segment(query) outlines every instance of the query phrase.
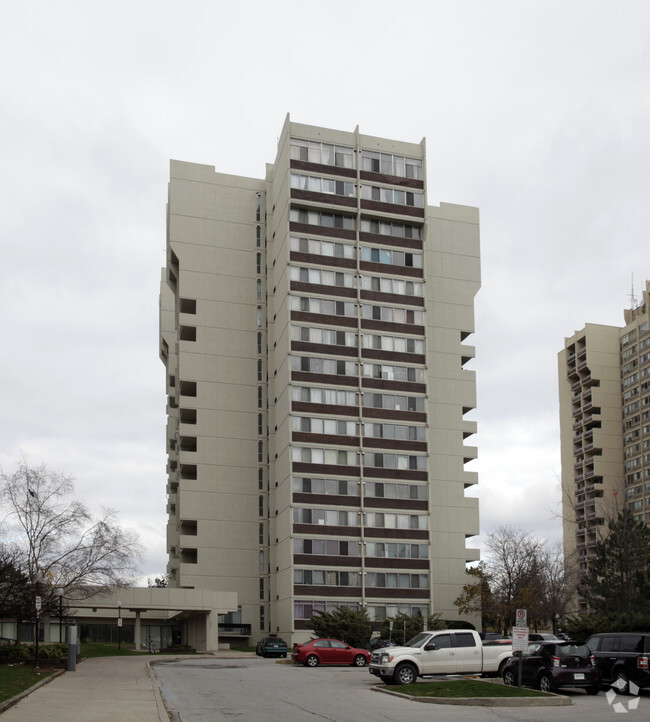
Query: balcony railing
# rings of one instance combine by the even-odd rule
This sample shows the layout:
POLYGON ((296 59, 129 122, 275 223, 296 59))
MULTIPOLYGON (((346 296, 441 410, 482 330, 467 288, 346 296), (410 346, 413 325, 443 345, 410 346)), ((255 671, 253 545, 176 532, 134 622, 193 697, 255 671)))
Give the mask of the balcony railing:
POLYGON ((251 624, 233 623, 219 623, 218 626, 219 636, 228 636, 249 637, 251 634, 251 624))

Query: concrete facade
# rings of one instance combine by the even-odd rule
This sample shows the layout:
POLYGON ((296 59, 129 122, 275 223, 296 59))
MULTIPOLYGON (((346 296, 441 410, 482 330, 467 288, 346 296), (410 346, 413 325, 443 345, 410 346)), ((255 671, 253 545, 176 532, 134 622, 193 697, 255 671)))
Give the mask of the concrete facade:
POLYGON ((457 617, 453 602, 466 582, 465 564, 478 558, 478 550, 467 548, 465 539, 479 533, 477 499, 465 496, 465 489, 477 483, 477 474, 464 468, 478 453, 464 442, 476 432, 476 422, 465 417, 476 405, 476 373, 464 367, 475 355, 467 340, 474 330, 474 298, 480 286, 478 211, 466 206, 426 203, 426 146, 293 123, 287 117, 273 164, 267 164, 264 180, 225 175, 208 166, 172 161, 169 187, 167 253, 160 294, 160 355, 167 368, 168 540, 170 585, 237 592, 241 610, 226 621, 250 624, 252 640, 272 631, 291 641, 307 638, 311 613, 340 606, 365 607, 376 622, 399 611, 457 617))
POLYGON ((648 329, 650 284, 646 283, 642 303, 624 311, 625 326, 621 327, 589 324, 566 339, 564 349, 558 354, 564 540, 565 554, 568 566, 584 573, 595 554, 594 545, 606 533, 607 521, 627 505, 638 521, 650 522, 650 334, 648 329))

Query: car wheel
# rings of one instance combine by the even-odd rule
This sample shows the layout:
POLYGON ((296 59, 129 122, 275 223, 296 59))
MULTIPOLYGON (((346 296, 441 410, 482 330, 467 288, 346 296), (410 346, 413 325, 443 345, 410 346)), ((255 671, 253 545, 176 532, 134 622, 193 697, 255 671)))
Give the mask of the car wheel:
POLYGON ((553 684, 552 679, 549 674, 543 673, 539 678, 538 682, 540 691, 548 693, 553 692, 553 684))
POLYGON ((615 681, 612 686, 619 690, 620 694, 625 695, 629 694, 629 678, 627 674, 624 669, 618 669, 615 673, 615 681))
POLYGON ((313 654, 311 654, 306 658, 305 662, 305 666, 311 667, 315 667, 319 665, 319 660, 317 656, 313 654))
POLYGON ((360 654, 355 656, 353 663, 354 666, 359 667, 364 667, 366 664, 366 658, 362 655, 360 654))
POLYGON ((588 695, 596 695, 600 692, 600 687, 598 686, 592 686, 586 688, 586 691, 588 695))
POLYGON ((402 685, 411 684, 417 681, 417 670, 412 664, 405 663, 398 665, 393 676, 393 681, 395 684, 402 685))
POLYGON ((503 680, 505 685, 510 686, 516 686, 515 676, 512 670, 508 670, 503 673, 503 680))

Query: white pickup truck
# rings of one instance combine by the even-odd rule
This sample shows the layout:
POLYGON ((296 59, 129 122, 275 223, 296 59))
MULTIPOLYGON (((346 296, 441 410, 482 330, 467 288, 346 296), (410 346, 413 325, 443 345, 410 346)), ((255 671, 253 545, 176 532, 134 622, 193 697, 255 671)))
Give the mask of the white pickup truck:
POLYGON ((415 682, 417 677, 441 674, 481 674, 487 676, 500 674, 502 666, 513 655, 511 643, 490 643, 484 644, 477 632, 469 630, 439 630, 419 633, 403 646, 381 648, 372 653, 369 672, 388 684, 407 684, 415 682))

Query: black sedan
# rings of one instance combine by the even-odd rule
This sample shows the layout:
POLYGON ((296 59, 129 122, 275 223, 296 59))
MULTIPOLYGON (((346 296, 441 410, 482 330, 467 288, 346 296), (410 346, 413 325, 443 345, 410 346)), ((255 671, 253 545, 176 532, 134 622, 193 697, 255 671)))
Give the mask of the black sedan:
MULTIPOLYGON (((584 688, 588 694, 598 694, 601 680, 600 674, 594 663, 591 653, 586 645, 570 641, 532 642, 522 654, 522 684, 538 688, 545 692, 554 692, 561 688, 584 688)), ((519 657, 514 656, 509 659, 502 672, 503 680, 506 685, 518 685, 519 657)))
POLYGON ((274 636, 270 636, 259 640, 256 646, 256 655, 263 657, 274 656, 287 658, 288 649, 286 642, 281 638, 274 636))

